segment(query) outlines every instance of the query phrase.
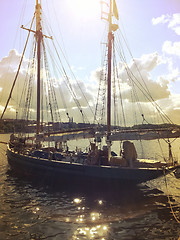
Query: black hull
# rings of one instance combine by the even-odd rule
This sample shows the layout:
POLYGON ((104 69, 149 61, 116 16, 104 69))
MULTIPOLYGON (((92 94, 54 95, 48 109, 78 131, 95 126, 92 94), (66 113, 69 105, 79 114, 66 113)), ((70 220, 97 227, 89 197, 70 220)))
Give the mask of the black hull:
MULTIPOLYGON (((162 169, 152 168, 134 168, 122 167, 100 166, 92 166, 75 163, 71 163, 60 161, 50 160, 37 158, 16 153, 12 151, 8 147, 7 153, 8 161, 12 169, 21 174, 33 177, 43 175, 46 179, 57 178, 61 181, 65 180, 66 184, 68 183, 72 184, 76 182, 81 184, 85 183, 86 184, 90 183, 99 184, 101 183, 106 184, 118 184, 123 185, 124 183, 129 184, 138 184, 153 179, 157 178, 163 175, 164 173, 162 169)), ((166 172, 170 170, 168 169, 166 172)))

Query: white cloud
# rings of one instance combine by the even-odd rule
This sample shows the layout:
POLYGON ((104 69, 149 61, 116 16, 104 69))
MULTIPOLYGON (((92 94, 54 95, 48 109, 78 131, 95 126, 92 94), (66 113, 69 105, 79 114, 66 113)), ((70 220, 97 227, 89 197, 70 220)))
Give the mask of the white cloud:
POLYGON ((159 56, 157 52, 156 52, 149 54, 145 54, 140 57, 142 58, 137 59, 133 59, 133 61, 131 61, 130 66, 131 70, 135 70, 135 68, 137 72, 137 66, 140 71, 143 70, 147 72, 149 72, 153 70, 159 63, 160 65, 160 60, 159 56))
POLYGON ((162 23, 163 24, 169 22, 169 20, 170 16, 168 15, 163 15, 165 14, 161 15, 160 17, 154 18, 152 20, 152 24, 155 25, 162 23))
MULTIPOLYGON (((121 63, 119 63, 119 74, 118 76, 120 80, 121 90, 121 95, 123 100, 124 112, 127 126, 132 124, 136 118, 137 123, 142 123, 143 119, 141 114, 143 113, 145 118, 147 122, 154 123, 154 119, 158 117, 157 110, 148 100, 142 93, 142 89, 146 91, 146 96, 149 90, 152 97, 159 105, 168 116, 176 123, 180 123, 180 120, 177 113, 180 113, 179 104, 179 95, 173 95, 170 91, 170 87, 171 83, 176 82, 179 76, 179 72, 178 68, 173 68, 172 59, 165 56, 160 56, 157 52, 148 54, 144 55, 143 54, 140 58, 136 58, 130 61, 128 65, 128 69, 121 63), (166 73, 160 74, 155 78, 152 72, 159 67, 164 69, 166 69, 166 73), (132 77, 133 78, 133 82, 129 79, 132 77), (138 80, 138 88, 136 84, 138 80), (146 88, 147 85, 148 90, 146 88)), ((99 79, 100 74, 99 70, 92 75, 99 79)), ((158 123, 162 122, 160 117, 159 117, 158 123)), ((123 113, 121 112, 120 116, 122 117, 123 113)), ((124 122, 120 119, 121 124, 124 122)), ((120 109, 120 101, 118 105, 120 109)), ((116 89, 119 87, 117 85, 116 89)))
POLYGON ((168 28, 172 29, 177 35, 180 35, 180 13, 176 13, 171 16, 167 14, 168 15, 161 15, 160 17, 154 18, 152 19, 152 23, 153 25, 162 24, 168 23, 168 28))
POLYGON ((169 97, 169 98, 159 100, 158 103, 164 111, 170 118, 174 123, 179 124, 180 124, 180 117, 179 119, 180 113, 180 94, 171 94, 169 97))
POLYGON ((176 55, 176 56, 180 57, 180 42, 176 42, 172 43, 171 41, 165 41, 162 47, 162 51, 165 53, 172 55, 176 55))
MULTIPOLYGON (((179 69, 173 67, 173 63, 172 58, 168 58, 165 56, 161 56, 157 53, 152 53, 150 54, 142 55, 141 58, 135 59, 129 64, 129 69, 133 72, 133 76, 135 76, 137 81, 138 81, 146 88, 142 80, 143 79, 152 97, 159 105, 168 116, 176 123, 180 123, 180 119, 178 114, 180 114, 180 94, 171 94, 170 89, 171 83, 179 81, 180 77, 179 69), (154 79, 150 73, 161 65, 166 66, 166 74, 160 74, 154 79)), ((141 91, 135 87, 135 92, 138 96, 138 98, 131 99, 132 91, 132 87, 122 94, 123 98, 127 100, 126 106, 128 102, 128 109, 132 109, 130 110, 133 111, 137 108, 133 102, 134 100, 139 101, 140 104, 147 121, 152 122, 150 119, 154 119, 154 116, 157 115, 157 110, 150 104, 148 102, 147 98, 144 98, 141 91), (132 101, 131 106, 129 105, 132 101)), ((127 82, 130 87, 132 85, 126 73, 125 74, 125 69, 121 70, 120 78, 121 78, 123 82, 127 82)), ((142 121, 141 114, 138 115, 136 115, 137 119, 139 115, 139 121, 142 121)), ((129 118, 128 113, 126 118, 129 118)))
MULTIPOLYGON (((21 57, 21 55, 14 49, 10 51, 8 56, 4 57, 0 62, 0 107, 1 113, 3 110, 11 89, 16 73, 21 57)), ((61 112, 61 121, 67 121, 68 119, 66 113, 67 111, 71 117, 73 111, 73 108, 77 106, 73 99, 73 95, 70 93, 68 85, 66 79, 55 79, 51 82, 54 87, 54 90, 56 94, 57 104, 58 102, 58 108, 61 112)), ((16 110, 17 108, 20 114, 22 110, 23 105, 18 109, 18 104, 20 99, 22 95, 23 89, 25 82, 25 78, 27 75, 25 68, 27 68, 27 64, 29 60, 24 59, 22 63, 22 69, 19 74, 11 99, 10 104, 9 102, 10 107, 8 107, 5 116, 6 118, 13 117, 14 119, 16 110)), ((75 95, 79 102, 81 107, 84 109, 88 108, 88 103, 92 105, 92 102, 94 102, 94 91, 90 91, 85 83, 81 81, 76 82, 76 80, 68 79, 71 83, 71 87, 75 93, 75 95), (82 97, 82 91, 85 94, 82 97)), ((36 91, 35 88, 32 92, 32 101, 30 114, 32 119, 36 118, 35 104, 36 100, 36 91)), ((46 97, 44 97, 44 106, 43 106, 45 114, 45 119, 48 114, 50 117, 50 111, 47 112, 46 99, 49 99, 46 97)), ((74 120, 77 121, 81 120, 80 113, 75 115, 74 120)), ((43 91, 47 94, 50 91, 44 87, 43 91)), ((46 76, 46 72, 42 70, 41 72, 43 76, 46 76)), ((22 104, 25 104, 26 98, 23 98, 22 104)), ((36 79, 36 73, 34 77, 33 75, 33 80, 36 79)), ((89 108, 87 115, 90 115, 89 108)), ((36 87, 36 81, 33 86, 36 87)), ((91 114, 90 118, 92 116, 92 112, 91 114)))
MULTIPOLYGON (((173 69, 173 67, 171 59, 161 56, 156 52, 144 55, 139 58, 136 58, 129 63, 129 70, 134 74, 130 76, 136 77, 140 84, 144 85, 143 78, 154 100, 158 102, 162 109, 165 109, 165 111, 172 119, 178 123, 178 114, 180 111, 179 101, 180 103, 179 95, 172 95, 169 89, 169 82, 176 81, 179 75, 178 69, 173 69), (168 73, 165 75, 159 75, 155 80, 150 73, 159 66, 167 64, 168 73)), ((135 87, 138 98, 132 100, 132 82, 130 81, 130 77, 125 68, 122 64, 119 64, 119 76, 124 103, 128 124, 132 123, 133 118, 129 116, 129 111, 131 112, 138 109, 133 100, 139 101, 143 109, 146 119, 148 120, 153 117, 155 113, 152 107, 144 97, 139 89, 135 87)), ((96 101, 99 80, 103 69, 99 68, 94 71, 91 74, 85 81, 77 81, 72 81, 72 86, 81 105, 90 122, 93 117, 90 109, 83 97, 78 85, 80 85, 81 89, 89 103, 90 106, 94 109, 96 101)), ((20 55, 14 50, 12 50, 9 55, 1 60, 0 65, 0 89, 3 89, 0 92, 0 110, 2 113, 3 109, 2 106, 4 106, 8 96, 13 81, 20 57, 20 55), (8 63, 10 58, 13 59, 10 69, 8 63)), ((62 121, 67 121, 66 111, 68 112, 70 117, 74 116, 74 121, 82 121, 80 115, 81 115, 77 108, 76 104, 74 103, 73 98, 68 89, 67 84, 64 79, 59 78, 55 87, 58 105, 62 121), (66 107, 63 103, 64 99, 66 102, 66 107)), ((18 100, 20 99, 21 95, 20 93, 23 87, 24 83, 25 72, 20 72, 16 88, 12 97, 12 100, 5 116, 6 117, 15 117, 15 112, 18 100)), ((31 117, 35 119, 36 113, 32 104, 30 113, 31 117)), ((141 124, 142 120, 142 117, 140 113, 137 117, 141 124)), ((26 58, 22 65, 27 65, 27 61, 26 58)), ((32 99, 36 100, 36 94, 35 92, 32 99)), ((45 113, 49 115, 51 114, 44 108, 45 113)))
POLYGON ((136 92, 138 96, 135 101, 143 102, 147 102, 149 98, 145 97, 145 96, 149 92, 152 96, 154 100, 156 100, 168 97, 170 93, 168 87, 168 82, 163 79, 162 77, 158 79, 158 77, 156 80, 152 79, 150 72, 155 69, 158 65, 163 64, 162 59, 158 54, 157 52, 149 54, 143 55, 142 54, 141 58, 137 58, 130 62, 128 74, 127 75, 125 67, 124 69, 119 76, 122 80, 122 82, 128 83, 129 86, 131 86, 130 88, 125 87, 127 91, 122 94, 122 96, 130 101, 134 101, 132 100, 130 92, 132 92, 132 88, 132 84, 134 85, 135 89, 136 92), (131 80, 132 77, 133 81, 133 83, 131 80), (141 93, 143 91, 145 94, 141 93))
POLYGON ((169 22, 168 27, 176 32, 177 35, 180 35, 180 15, 178 12, 177 14, 173 14, 173 15, 169 22))
MULTIPOLYGON (((0 77, 2 73, 9 72, 11 73, 17 71, 18 66, 20 62, 21 56, 15 49, 11 49, 13 50, 10 50, 9 55, 3 58, 2 59, 0 62, 0 77)), ((24 57, 21 67, 21 72, 22 72, 27 68, 28 60, 24 57)))

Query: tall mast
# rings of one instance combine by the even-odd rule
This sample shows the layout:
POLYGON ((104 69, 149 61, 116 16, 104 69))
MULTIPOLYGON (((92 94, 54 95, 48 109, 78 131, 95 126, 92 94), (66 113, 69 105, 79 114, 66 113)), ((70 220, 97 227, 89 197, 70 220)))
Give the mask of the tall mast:
POLYGON ((109 139, 109 138, 111 134, 111 67, 112 49, 112 42, 114 35, 113 37, 112 28, 112 0, 110 0, 110 7, 108 21, 109 19, 109 24, 108 41, 108 71, 107 88, 107 138, 108 156, 108 160, 110 160, 111 152, 111 143, 109 139))
POLYGON ((41 17, 41 0, 36 0, 36 32, 37 50, 37 121, 36 134, 39 134, 40 132, 40 85, 41 87, 40 81, 41 75, 40 77, 41 63, 41 48, 42 34, 41 17))

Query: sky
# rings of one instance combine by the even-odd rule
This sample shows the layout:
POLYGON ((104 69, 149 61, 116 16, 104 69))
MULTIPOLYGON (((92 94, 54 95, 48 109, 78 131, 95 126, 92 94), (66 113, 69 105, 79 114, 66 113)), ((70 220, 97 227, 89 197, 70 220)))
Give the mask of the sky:
MULTIPOLYGON (((148 85, 154 99, 171 119, 175 123, 180 124, 180 21, 180 7, 179 0, 116 0, 119 16, 118 26, 126 38, 132 54, 127 57, 127 64, 131 70, 135 70, 135 65, 137 65, 148 85), (135 60, 132 61, 132 55, 135 60)), ((62 47, 65 53, 69 63, 81 85, 89 101, 93 102, 96 91, 98 79, 97 78, 101 63, 102 47, 105 25, 105 21, 101 19, 101 6, 99 0, 42 0, 42 7, 45 14, 48 25, 53 29, 53 35, 62 47)), ((10 89, 13 79, 27 35, 25 30, 19 29, 22 24, 28 28, 30 24, 34 11, 35 5, 35 0, 0 0, 0 29, 1 33, 0 44, 0 111, 2 111, 10 89)), ((12 101, 5 117, 15 117, 15 112, 14 101, 12 101)), ((124 92, 124 99, 126 99, 127 107, 130 101, 127 96, 128 86, 124 92)), ((120 69, 121 78, 127 78, 126 74, 120 69)), ((20 81, 20 86, 23 81, 23 72, 21 72, 20 81)), ((24 66, 29 56, 25 54, 24 66)), ((146 102, 142 100, 142 104, 146 107, 146 102)), ((14 99, 18 99, 17 95, 14 99)), ((68 104, 71 105, 71 100, 68 104)))

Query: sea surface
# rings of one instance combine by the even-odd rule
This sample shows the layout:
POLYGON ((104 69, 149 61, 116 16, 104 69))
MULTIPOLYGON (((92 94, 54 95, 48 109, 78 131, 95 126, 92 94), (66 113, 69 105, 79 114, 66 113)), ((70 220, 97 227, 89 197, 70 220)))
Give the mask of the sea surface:
MULTIPOLYGON (((93 189, 88 186, 82 189, 78 186, 74 186, 73 181, 71 186, 60 185, 53 182, 53 184, 46 184, 43 180, 29 179, 25 179, 18 176, 11 171, 7 161, 6 150, 6 145, 1 143, 0 146, 0 239, 21 240, 29 239, 33 240, 42 239, 82 240, 86 239, 103 240, 114 240, 118 239, 135 240, 148 239, 157 240, 161 239, 174 240, 180 239, 180 207, 180 179, 175 178, 174 174, 141 184, 135 187, 125 186, 114 189, 114 188, 104 186, 102 189, 93 189)), ((158 152, 155 152, 156 147, 148 141, 145 145, 143 152, 147 152, 149 158, 155 156, 164 156, 158 152)), ((179 154, 180 141, 178 139, 175 144, 175 154, 177 158, 179 154)), ((6 134, 0 134, 0 141, 8 141, 10 135, 6 134)), ((77 143, 72 141, 72 147, 77 143)), ((165 148, 165 145, 161 144, 161 148, 165 148)), ((164 150, 167 153, 168 148, 164 150)))

